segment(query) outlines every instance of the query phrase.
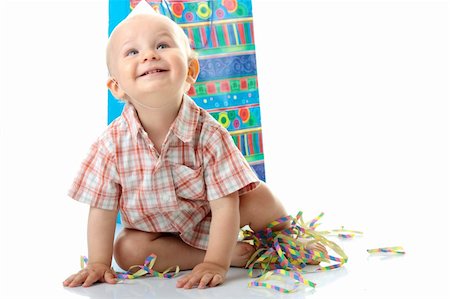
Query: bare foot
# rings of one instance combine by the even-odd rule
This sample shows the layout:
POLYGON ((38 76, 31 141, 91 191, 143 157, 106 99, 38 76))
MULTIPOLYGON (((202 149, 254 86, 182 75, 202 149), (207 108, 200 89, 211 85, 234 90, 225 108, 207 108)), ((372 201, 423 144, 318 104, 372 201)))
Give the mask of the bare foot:
POLYGON ((231 262, 231 266, 236 267, 244 267, 249 259, 255 251, 255 248, 251 245, 247 243, 243 242, 238 242, 233 250, 231 262))
MULTIPOLYGON (((320 243, 316 242, 307 244, 309 240, 304 239, 300 239, 300 240, 304 245, 305 243, 305 248, 309 250, 319 251, 326 255, 328 254, 328 253, 324 245, 320 243)), ((320 261, 315 260, 311 259, 308 259, 306 263, 307 264, 312 265, 316 265, 320 264, 320 261)))

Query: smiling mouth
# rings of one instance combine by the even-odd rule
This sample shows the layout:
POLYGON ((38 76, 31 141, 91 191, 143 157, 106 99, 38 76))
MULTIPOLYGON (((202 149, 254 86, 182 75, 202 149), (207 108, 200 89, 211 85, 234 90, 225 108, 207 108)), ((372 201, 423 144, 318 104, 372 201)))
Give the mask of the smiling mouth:
POLYGON ((158 69, 153 69, 155 70, 150 70, 146 72, 139 76, 140 77, 147 76, 145 75, 160 73, 165 72, 168 70, 158 69))

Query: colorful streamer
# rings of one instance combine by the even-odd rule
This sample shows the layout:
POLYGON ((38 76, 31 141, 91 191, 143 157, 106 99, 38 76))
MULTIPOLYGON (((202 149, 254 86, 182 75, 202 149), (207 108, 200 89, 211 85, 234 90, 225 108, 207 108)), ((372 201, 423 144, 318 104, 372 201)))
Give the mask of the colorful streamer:
POLYGON ((302 285, 315 288, 316 284, 304 278, 303 274, 306 273, 303 269, 307 263, 322 262, 330 263, 335 262, 337 263, 323 267, 319 267, 313 272, 327 271, 341 267, 347 262, 348 258, 340 247, 335 243, 324 237, 330 232, 321 232, 315 231, 319 224, 318 222, 323 215, 322 213, 310 221, 305 223, 302 216, 301 210, 295 218, 291 216, 279 218, 268 225, 266 229, 258 232, 254 232, 250 229, 243 230, 243 240, 252 244, 256 247, 256 251, 247 263, 249 277, 253 277, 253 269, 257 268, 261 269, 262 274, 254 281, 249 283, 249 286, 269 288, 279 292, 288 293, 294 292, 298 287, 302 285), (310 250, 306 248, 308 244, 319 242, 339 255, 339 257, 329 255, 317 250, 310 250), (288 277, 294 281, 293 287, 289 289, 270 283, 264 281, 271 279, 285 280, 288 277), (273 231, 272 228, 283 223, 290 223, 290 227, 281 231, 273 231))
MULTIPOLYGON (((246 264, 249 276, 257 278, 248 284, 249 287, 261 287, 284 293, 292 293, 302 286, 315 288, 317 284, 302 276, 306 273, 328 271, 342 267, 348 260, 347 254, 336 244, 324 236, 337 236, 344 239, 353 238, 364 233, 358 231, 341 228, 329 231, 317 231, 318 222, 324 214, 322 213, 310 221, 304 222, 301 210, 296 217, 288 216, 280 218, 272 222, 263 230, 254 233, 248 226, 241 229, 239 239, 255 246, 255 252, 246 264), (338 255, 336 256, 316 250, 307 249, 308 245, 318 242, 322 244, 338 255), (318 266, 314 271, 308 272, 303 269, 308 264, 312 264, 317 262, 330 264, 326 266, 318 266), (279 231, 272 231, 273 228, 284 223, 289 223, 289 228, 279 231), (270 282, 269 281, 277 280, 288 285, 284 287, 270 282), (260 270, 260 274, 254 276, 254 269, 260 270), (290 282, 291 287, 287 287, 290 282)), ((117 273, 118 279, 133 279, 145 276, 165 278, 173 278, 179 274, 179 266, 172 267, 162 272, 158 272, 152 269, 156 260, 156 255, 150 254, 142 265, 131 266, 125 273, 117 273)), ((370 254, 386 253, 391 254, 405 254, 404 248, 398 245, 393 247, 383 247, 366 250, 370 254)), ((81 268, 84 268, 89 259, 82 256, 80 260, 81 268)))
MULTIPOLYGON (((129 279, 133 279, 147 275, 151 277, 168 278, 172 278, 176 276, 180 272, 179 266, 171 267, 163 272, 159 272, 152 269, 156 260, 157 256, 151 253, 146 259, 143 265, 136 265, 132 266, 124 273, 117 273, 117 277, 122 280, 129 279), (173 272, 172 269, 174 268, 176 269, 173 272), (137 269, 137 271, 132 271, 137 269)), ((88 260, 86 256, 81 256, 80 261, 82 270, 87 264, 88 260)))
POLYGON ((346 239, 353 239, 356 235, 352 233, 346 233, 348 234, 343 233, 339 233, 338 236, 339 238, 346 239))
POLYGON ((310 281, 304 279, 300 272, 294 271, 289 271, 282 269, 277 269, 273 271, 267 272, 258 278, 254 281, 248 284, 249 287, 262 287, 270 289, 283 293, 292 293, 302 284, 315 288, 316 284, 310 281), (266 280, 272 279, 279 280, 289 279, 288 278, 292 279, 294 282, 294 287, 290 289, 284 288, 279 286, 264 282, 266 280))
POLYGON ((405 254, 404 248, 400 246, 396 246, 394 247, 384 247, 372 249, 367 249, 367 252, 370 254, 384 253, 399 254, 405 254))

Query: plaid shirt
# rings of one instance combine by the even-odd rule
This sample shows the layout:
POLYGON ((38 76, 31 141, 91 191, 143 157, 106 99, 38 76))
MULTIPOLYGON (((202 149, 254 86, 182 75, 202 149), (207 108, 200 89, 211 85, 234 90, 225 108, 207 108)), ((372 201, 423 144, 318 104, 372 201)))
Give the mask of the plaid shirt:
POLYGON ((209 201, 220 198, 239 190, 240 195, 257 187, 259 180, 234 143, 229 133, 204 110, 197 106, 189 96, 185 95, 177 117, 171 127, 159 154, 144 130, 131 103, 125 106, 121 116, 111 123, 105 132, 92 146, 69 192, 69 197, 97 208, 112 210, 120 209, 124 227, 151 232, 170 232, 179 233, 181 238, 189 245, 202 249, 207 248, 211 217, 209 201))

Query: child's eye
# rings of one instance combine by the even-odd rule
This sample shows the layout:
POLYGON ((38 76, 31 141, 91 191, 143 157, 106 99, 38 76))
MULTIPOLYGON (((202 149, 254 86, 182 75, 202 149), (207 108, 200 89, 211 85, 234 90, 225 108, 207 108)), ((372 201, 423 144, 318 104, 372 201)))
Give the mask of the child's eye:
POLYGON ((126 52, 126 56, 133 56, 139 53, 138 52, 138 51, 134 49, 132 49, 126 52))
POLYGON ((169 48, 169 45, 166 43, 162 43, 158 45, 157 48, 158 50, 161 49, 169 48))

